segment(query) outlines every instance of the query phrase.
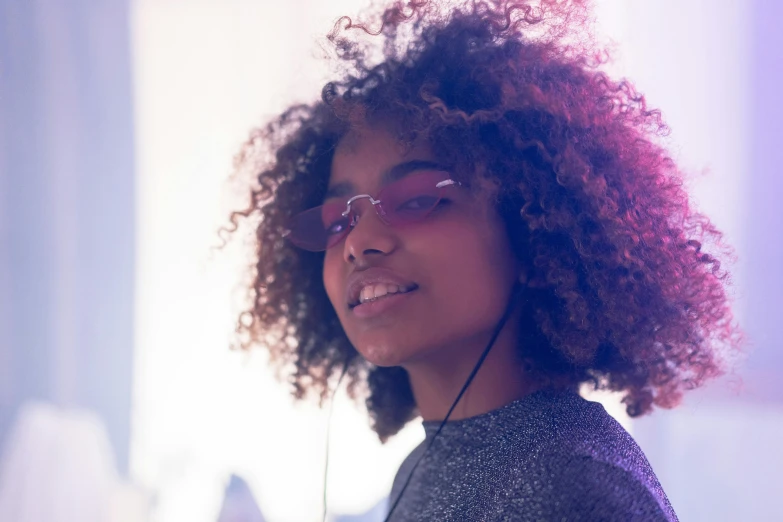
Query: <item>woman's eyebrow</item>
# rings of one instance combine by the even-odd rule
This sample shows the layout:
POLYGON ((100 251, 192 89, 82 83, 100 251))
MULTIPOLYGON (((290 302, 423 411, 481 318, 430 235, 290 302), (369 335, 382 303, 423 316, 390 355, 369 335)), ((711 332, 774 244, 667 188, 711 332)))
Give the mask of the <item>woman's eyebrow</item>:
MULTIPOLYGON (((437 170, 448 171, 449 169, 442 164, 429 160, 411 160, 393 166, 382 174, 382 185, 386 185, 403 178, 415 171, 422 170, 437 170)), ((324 197, 326 199, 337 197, 341 197, 353 194, 356 190, 351 182, 345 181, 329 187, 324 197)))

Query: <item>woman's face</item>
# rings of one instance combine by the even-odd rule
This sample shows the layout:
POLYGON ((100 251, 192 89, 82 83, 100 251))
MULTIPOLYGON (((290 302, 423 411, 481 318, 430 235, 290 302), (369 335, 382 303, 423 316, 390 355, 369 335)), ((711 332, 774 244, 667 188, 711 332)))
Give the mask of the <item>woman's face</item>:
MULTIPOLYGON (((389 226, 381 221, 367 198, 357 199, 352 205, 358 216, 358 223, 342 241, 325 252, 323 279, 328 296, 351 343, 368 361, 379 366, 406 366, 436 359, 448 354, 456 356, 477 344, 483 348, 504 311, 514 282, 518 275, 518 265, 512 252, 501 220, 494 209, 462 187, 450 186, 445 189, 443 202, 423 221, 402 226, 389 226), (381 297, 376 304, 384 310, 369 317, 350 306, 347 286, 356 272, 371 274, 376 267, 406 283, 415 283, 416 289, 406 294, 381 297), (387 299, 388 303, 381 307, 381 301, 387 299)), ((376 198, 386 183, 386 174, 396 167, 416 160, 437 161, 424 142, 417 144, 406 153, 387 131, 372 128, 351 135, 338 145, 333 161, 329 183, 330 189, 343 188, 346 195, 326 200, 343 202, 358 194, 369 194, 376 198)), ((406 176, 415 176, 420 170, 412 170, 406 176)))

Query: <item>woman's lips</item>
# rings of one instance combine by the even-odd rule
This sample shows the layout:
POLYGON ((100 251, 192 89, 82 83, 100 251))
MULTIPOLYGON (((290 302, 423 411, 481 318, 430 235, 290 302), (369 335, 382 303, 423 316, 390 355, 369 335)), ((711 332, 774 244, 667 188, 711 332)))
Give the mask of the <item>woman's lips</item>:
POLYGON ((416 289, 403 293, 388 294, 375 300, 356 305, 350 310, 355 317, 364 319, 374 317, 384 313, 393 308, 405 304, 418 289, 416 289))
POLYGON ((381 283, 406 288, 417 285, 414 282, 390 269, 382 267, 371 267, 366 269, 354 271, 348 277, 346 283, 346 301, 349 307, 353 307, 359 303, 362 288, 367 286, 381 283))

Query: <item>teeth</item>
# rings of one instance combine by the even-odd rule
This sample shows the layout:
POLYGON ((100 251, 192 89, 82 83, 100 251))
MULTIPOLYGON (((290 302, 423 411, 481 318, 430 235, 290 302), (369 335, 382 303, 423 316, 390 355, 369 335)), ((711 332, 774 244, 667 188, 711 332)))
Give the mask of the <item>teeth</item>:
POLYGON ((406 288, 391 284, 382 284, 367 285, 360 291, 359 302, 362 303, 380 298, 388 294, 399 293, 403 293, 409 291, 406 288))

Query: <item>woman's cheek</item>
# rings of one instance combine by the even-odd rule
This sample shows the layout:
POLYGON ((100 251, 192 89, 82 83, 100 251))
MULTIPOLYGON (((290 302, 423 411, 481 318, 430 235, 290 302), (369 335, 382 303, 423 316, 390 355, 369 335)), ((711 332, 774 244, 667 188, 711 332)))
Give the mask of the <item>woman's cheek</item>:
POLYGON ((323 277, 323 283, 328 296, 334 308, 338 311, 338 304, 341 294, 340 290, 341 286, 340 274, 342 259, 339 252, 335 252, 340 246, 336 246, 326 252, 324 260, 323 277))

